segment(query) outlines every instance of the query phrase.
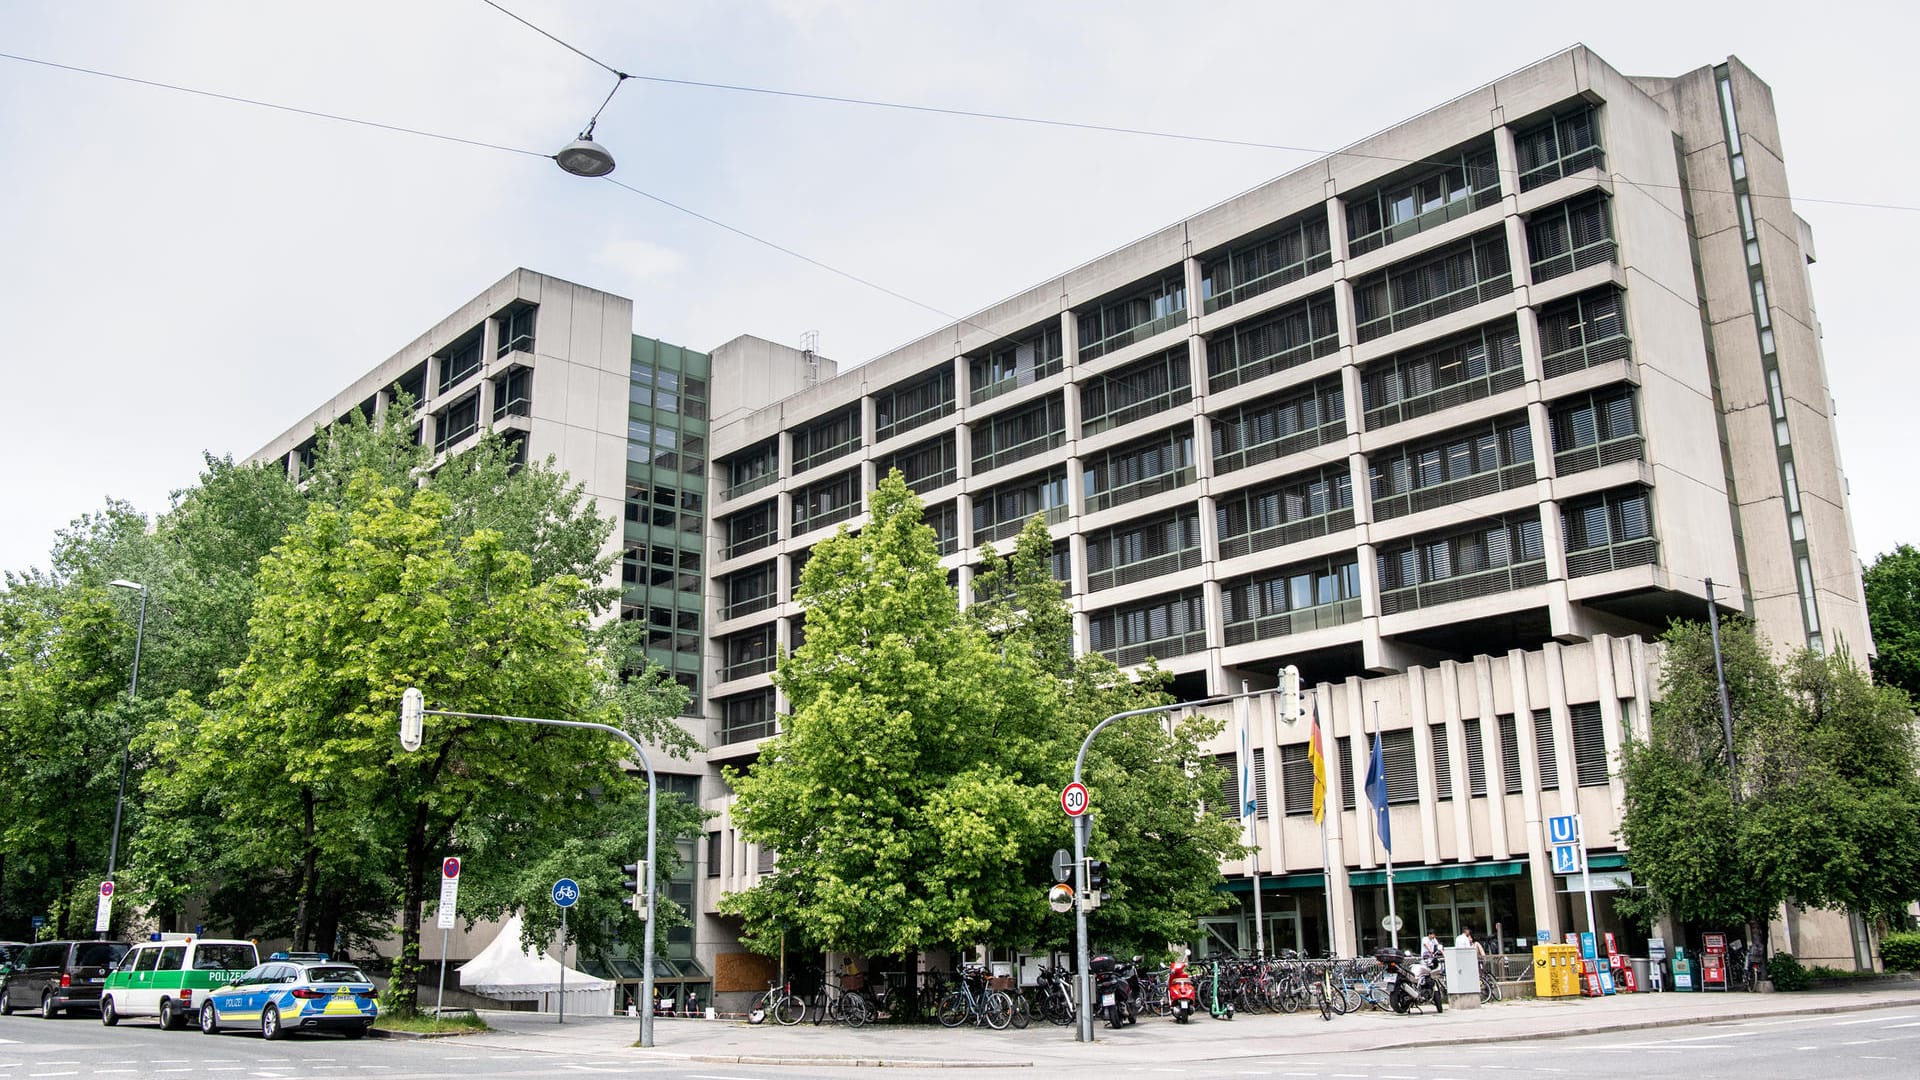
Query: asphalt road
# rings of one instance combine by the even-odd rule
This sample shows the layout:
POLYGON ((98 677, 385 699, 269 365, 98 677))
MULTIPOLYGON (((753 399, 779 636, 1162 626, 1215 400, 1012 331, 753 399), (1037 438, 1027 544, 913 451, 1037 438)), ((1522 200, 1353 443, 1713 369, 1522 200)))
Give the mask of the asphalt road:
MULTIPOLYGON (((1161 1047, 1135 1046, 1097 1071, 1107 1080, 1114 1077, 1311 1078, 1318 1080, 1508 1080, 1525 1077, 1565 1080, 1622 1076, 1762 1080, 1832 1074, 1851 1080, 1910 1080, 1920 1059, 1920 1010, 1871 1009, 1840 1013, 1775 1017, 1559 1039, 1536 1038, 1504 1043, 1289 1056, 1275 1054, 1196 1063, 1157 1053, 1161 1047)), ((268 1044, 252 1034, 201 1035, 195 1031, 163 1032, 151 1024, 128 1022, 110 1030, 89 1019, 46 1020, 18 1015, 0 1019, 0 1080, 103 1077, 107 1078, 196 1077, 275 1080, 345 1077, 439 1078, 609 1076, 658 1077, 680 1080, 804 1080, 853 1074, 880 1080, 957 1080, 998 1075, 1051 1079, 1052 1068, 935 1069, 768 1066, 661 1060, 639 1061, 624 1047, 584 1048, 557 1042, 551 1050, 496 1046, 485 1036, 428 1040, 372 1039, 351 1042, 334 1036, 306 1035, 268 1044)))

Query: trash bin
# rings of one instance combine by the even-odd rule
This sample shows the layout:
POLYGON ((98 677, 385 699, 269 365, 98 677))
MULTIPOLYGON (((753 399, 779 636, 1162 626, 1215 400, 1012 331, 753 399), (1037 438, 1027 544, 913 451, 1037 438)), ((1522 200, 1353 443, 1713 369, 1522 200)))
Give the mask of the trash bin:
POLYGON ((1634 957, 1629 959, 1636 985, 1640 990, 1645 991, 1652 989, 1650 960, 1634 957))

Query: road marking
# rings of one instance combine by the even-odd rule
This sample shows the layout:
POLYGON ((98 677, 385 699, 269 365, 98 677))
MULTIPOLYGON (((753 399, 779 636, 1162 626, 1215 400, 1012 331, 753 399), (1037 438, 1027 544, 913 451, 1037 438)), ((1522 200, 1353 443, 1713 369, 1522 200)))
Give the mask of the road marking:
POLYGON ((1847 1026, 1882 1022, 1888 1020, 1894 1020, 1911 1019, 1920 1014, 1891 1014, 1836 1022, 1833 1026, 1847 1026))
POLYGON ((1906 1023, 1887 1025, 1887 1029, 1898 1029, 1905 1028, 1920 1027, 1920 1020, 1906 1023))
POLYGON ((1860 1040, 1852 1040, 1843 1042, 1838 1045, 1847 1046, 1853 1046, 1871 1044, 1880 1040, 1872 1039, 1862 1039, 1860 1040))

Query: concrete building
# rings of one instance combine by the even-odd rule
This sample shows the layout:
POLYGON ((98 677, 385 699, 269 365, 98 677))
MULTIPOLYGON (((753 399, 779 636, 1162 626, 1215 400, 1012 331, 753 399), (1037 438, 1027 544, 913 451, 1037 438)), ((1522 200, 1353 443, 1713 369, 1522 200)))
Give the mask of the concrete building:
MULTIPOLYGON (((1628 77, 1579 46, 1511 74, 843 373, 814 353, 741 337, 702 355, 629 336, 630 301, 519 270, 264 450, 297 468, 306 436, 348 408, 383 409, 389 385, 422 386, 422 440, 457 450, 472 415, 508 426, 624 517, 629 616, 655 625, 659 658, 697 688, 707 768, 751 763, 784 708, 769 679, 775 657, 804 631, 791 591, 813 543, 862 519, 864 494, 897 467, 920 495, 963 597, 984 543, 1004 543, 1036 512, 1050 524, 1080 646, 1129 665, 1155 656, 1186 698, 1275 685, 1286 664, 1304 672, 1337 765, 1336 797, 1351 808, 1376 720, 1384 741, 1405 931, 1499 924, 1511 940, 1583 926, 1546 857, 1544 818, 1580 811, 1606 885, 1630 884, 1631 858, 1612 838, 1621 801, 1615 758, 1623 734, 1644 723, 1657 672, 1650 641, 1671 617, 1703 617, 1711 589, 1723 611, 1751 613, 1776 644, 1872 652, 1809 279, 1813 238, 1791 206, 1770 89, 1735 59, 1673 78, 1628 77), (681 375, 670 406, 658 371, 681 375)), ((1383 870, 1366 812, 1330 814, 1328 874, 1298 788, 1306 731, 1260 704, 1253 710, 1267 947, 1362 947, 1378 936, 1383 870)), ((727 967, 733 931, 714 904, 771 865, 730 827, 725 787, 709 771, 697 791, 715 817, 699 865, 693 957, 705 972, 727 967)), ((1858 926, 1796 946, 1808 958, 1855 959, 1866 946, 1858 926)), ((1254 938, 1246 914, 1208 922, 1202 940, 1246 948, 1254 938)), ((1243 893, 1251 866, 1223 868, 1243 893)))

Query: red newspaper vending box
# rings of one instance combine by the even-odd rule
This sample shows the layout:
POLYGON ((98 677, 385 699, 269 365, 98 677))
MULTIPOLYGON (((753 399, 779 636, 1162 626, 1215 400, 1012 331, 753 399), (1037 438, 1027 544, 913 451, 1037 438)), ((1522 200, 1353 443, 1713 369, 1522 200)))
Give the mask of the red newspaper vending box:
POLYGON ((1716 987, 1725 992, 1728 988, 1726 961, 1726 936, 1722 933, 1708 933, 1703 936, 1703 951, 1701 959, 1702 976, 1701 981, 1703 990, 1716 987))

